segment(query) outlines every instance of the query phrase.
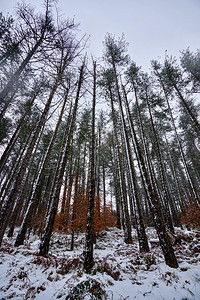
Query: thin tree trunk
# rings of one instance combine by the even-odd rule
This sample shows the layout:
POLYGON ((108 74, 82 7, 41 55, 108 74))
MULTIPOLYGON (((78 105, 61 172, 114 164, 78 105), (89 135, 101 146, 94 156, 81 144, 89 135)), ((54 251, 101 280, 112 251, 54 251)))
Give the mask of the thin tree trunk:
POLYGON ((75 220, 77 216, 78 210, 77 212, 78 206, 78 195, 80 191, 79 186, 79 181, 80 163, 80 142, 78 145, 77 162, 75 168, 76 168, 75 173, 75 178, 74 191, 73 204, 72 215, 71 219, 72 223, 71 242, 71 245, 70 250, 73 251, 74 249, 74 244, 75 226, 75 220))
POLYGON ((105 175, 105 164, 103 160, 103 169, 102 167, 103 171, 103 179, 102 177, 103 181, 102 179, 103 183, 103 206, 105 211, 106 205, 106 190, 105 175))
POLYGON ((153 118, 148 96, 147 91, 146 92, 146 99, 149 113, 152 127, 153 132, 155 140, 154 141, 154 147, 156 148, 156 152, 158 159, 158 163, 161 175, 161 182, 164 193, 164 211, 163 213, 167 221, 167 225, 172 233, 174 233, 174 229, 170 212, 169 208, 169 204, 171 200, 170 197, 169 192, 167 187, 165 175, 163 161, 160 146, 153 118))
POLYGON ((87 272, 88 272, 92 269, 93 265, 93 253, 94 231, 94 214, 95 192, 95 118, 96 96, 96 62, 93 61, 93 93, 92 114, 92 122, 91 129, 92 133, 91 135, 90 156, 90 180, 88 202, 87 222, 86 233, 85 253, 84 262, 84 267, 87 272))
POLYGON ((120 186, 120 179, 118 167, 116 164, 117 160, 115 158, 114 149, 113 138, 111 142, 112 144, 111 150, 112 158, 112 171, 114 183, 114 187, 116 203, 117 222, 117 228, 121 229, 121 223, 124 223, 122 211, 122 196, 120 186))
MULTIPOLYGON (((27 195, 27 187, 29 187, 30 175, 31 175, 32 167, 38 147, 40 139, 38 139, 38 143, 36 147, 33 156, 32 154, 32 159, 30 163, 30 167, 25 179, 23 187, 21 194, 17 200, 15 207, 12 214, 11 219, 9 222, 9 226, 10 226, 7 237, 13 237, 14 230, 16 223, 18 219, 18 215, 19 215, 22 209, 23 205, 24 202, 25 204, 25 201, 28 201, 29 195, 27 195)), ((43 158, 44 157, 41 157, 38 162, 37 165, 37 169, 35 173, 35 177, 39 168, 40 165, 43 158)), ((32 187, 31 188, 29 191, 29 193, 31 193, 32 187)), ((35 180, 32 180, 32 181, 34 185, 35 180)), ((42 132, 41 133, 42 135, 42 132)))
POLYGON ((122 124, 124 139, 125 146, 127 155, 127 159, 129 167, 131 184, 134 195, 135 207, 136 223, 136 227, 138 236, 140 251, 143 252, 148 252, 149 248, 147 238, 145 231, 142 213, 141 206, 139 198, 139 194, 135 169, 133 162, 133 159, 131 150, 130 145, 129 138, 125 121, 122 105, 121 97, 119 93, 119 87, 117 87, 118 93, 118 101, 120 109, 121 120, 122 124))
POLYGON ((190 175, 185 157, 179 136, 177 132, 177 131, 171 108, 168 97, 166 89, 162 79, 160 75, 156 70, 155 73, 158 78, 163 90, 168 107, 170 114, 170 116, 174 130, 176 138, 178 144, 182 159, 186 174, 191 190, 192 195, 197 204, 199 209, 200 209, 200 205, 199 198, 195 189, 192 179, 190 175))
POLYGON ((120 176, 123 201, 124 209, 124 218, 125 216, 123 227, 124 225, 124 235, 125 241, 127 244, 132 243, 131 228, 130 219, 128 209, 128 204, 126 187, 125 180, 124 168, 123 167, 121 153, 119 149, 119 142, 117 132, 117 126, 115 113, 114 109, 113 98, 111 89, 109 90, 110 94, 111 106, 112 113, 112 117, 114 132, 114 136, 116 144, 117 154, 118 159, 119 163, 119 170, 120 176))
MULTIPOLYGON (((12 208, 17 197, 23 181, 24 176, 27 170, 32 153, 33 150, 41 129, 45 123, 51 103, 59 83, 61 76, 61 74, 59 74, 56 80, 52 89, 49 97, 42 114, 36 128, 25 155, 21 164, 21 167, 16 177, 16 180, 14 185, 8 198, 4 207, 4 209, 1 220, 0 221, 3 223, 7 223, 8 213, 12 208)), ((4 232, 3 231, 0 237, 0 244, 3 237, 4 232)))
MULTIPOLYGON (((32 134, 32 132, 30 132, 30 133, 28 136, 24 145, 22 145, 21 149, 18 150, 18 157, 16 157, 16 162, 12 167, 5 181, 4 181, 0 192, 1 204, 2 205, 5 199, 9 194, 9 190, 10 190, 12 186, 15 181, 16 176, 25 151, 29 143, 30 138, 32 134)), ((38 123, 35 123, 35 128, 37 124, 38 123)), ((2 210, 1 213, 3 213, 2 210)), ((2 217, 1 215, 0 219, 2 217)))
MULTIPOLYGON (((146 168, 145 164, 136 134, 134 127, 133 122, 131 118, 129 118, 130 120, 131 128, 131 132, 133 136, 134 144, 135 144, 134 148, 137 153, 138 158, 142 168, 142 171, 144 175, 145 184, 149 203, 149 205, 154 222, 155 226, 159 239, 160 243, 165 259, 166 264, 170 266, 171 267, 177 268, 179 266, 178 265, 170 239, 167 233, 167 231, 163 221, 162 214, 159 202, 155 193, 155 191, 152 187, 149 175, 146 168)), ((125 92, 124 96, 129 114, 130 116, 130 111, 127 98, 125 92)))
POLYGON ((66 164, 69 157, 69 151, 74 129, 77 111, 78 107, 78 103, 80 95, 80 92, 84 76, 84 74, 85 62, 84 62, 80 69, 80 72, 76 97, 73 110, 71 122, 68 133, 67 142, 64 149, 64 154, 63 154, 59 170, 56 179, 55 189, 52 198, 50 211, 46 221, 45 227, 41 238, 40 247, 40 254, 43 255, 47 254, 49 249, 49 244, 52 232, 54 222, 57 210, 59 199, 60 191, 62 183, 63 176, 66 164))
POLYGON ((37 201, 38 201, 38 197, 40 192, 40 187, 46 168, 52 149, 55 141, 60 124, 61 123, 67 99, 68 94, 68 90, 64 100, 60 115, 55 129, 44 158, 44 160, 41 167, 39 172, 38 177, 34 185, 31 197, 29 200, 29 204, 22 224, 17 236, 15 243, 15 247, 23 244, 28 226, 29 224, 32 213, 37 201))

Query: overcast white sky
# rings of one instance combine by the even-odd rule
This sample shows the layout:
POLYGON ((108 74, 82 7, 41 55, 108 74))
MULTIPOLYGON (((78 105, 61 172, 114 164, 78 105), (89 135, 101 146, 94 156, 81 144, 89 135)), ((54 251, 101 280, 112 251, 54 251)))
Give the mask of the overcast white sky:
MULTIPOLYGON (((129 44, 129 53, 132 59, 146 71, 150 66, 150 60, 160 57, 164 58, 166 49, 169 55, 179 56, 179 51, 189 47, 193 52, 200 48, 200 0, 59 0, 57 5, 66 17, 75 17, 75 20, 80 23, 80 28, 82 32, 91 35, 89 52, 95 57, 100 57, 102 54, 102 42, 107 32, 114 34, 118 39, 124 32, 126 40, 129 44)), ((21 1, 13 0, 0 0, 0 10, 5 14, 9 13, 12 14, 15 4, 21 1)), ((43 1, 39 0, 29 1, 31 0, 24 0, 25 3, 32 3, 36 8, 41 9, 43 1)))

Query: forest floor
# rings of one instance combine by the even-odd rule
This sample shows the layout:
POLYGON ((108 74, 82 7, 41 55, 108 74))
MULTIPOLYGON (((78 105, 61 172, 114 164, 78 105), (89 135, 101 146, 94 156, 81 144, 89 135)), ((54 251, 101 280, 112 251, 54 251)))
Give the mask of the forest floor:
POLYGON ((154 228, 147 228, 147 235, 152 244, 150 253, 139 254, 138 249, 138 244, 135 231, 133 231, 134 244, 130 245, 125 244, 123 240, 123 232, 115 228, 111 228, 100 233, 94 249, 95 264, 91 274, 86 274, 83 269, 84 234, 76 235, 74 251, 70 251, 71 236, 59 233, 54 233, 52 237, 49 255, 43 257, 38 255, 38 251, 39 241, 38 236, 31 235, 24 245, 17 248, 14 247, 15 235, 12 239, 5 237, 0 251, 0 299, 39 299, 43 300, 60 299, 99 299, 116 300, 149 299, 158 300, 162 299, 173 300, 200 299, 200 231, 196 230, 183 230, 176 228, 176 235, 180 237, 181 243, 174 246, 179 265, 177 269, 170 268, 165 264, 161 248, 156 244, 157 236, 154 228))

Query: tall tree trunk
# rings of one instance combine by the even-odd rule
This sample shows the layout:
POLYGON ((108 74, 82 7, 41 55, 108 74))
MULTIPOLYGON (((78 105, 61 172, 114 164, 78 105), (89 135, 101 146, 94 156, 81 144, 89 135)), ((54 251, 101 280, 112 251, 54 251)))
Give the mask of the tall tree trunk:
POLYGON ((182 159, 186 174, 191 190, 191 193, 198 206, 199 210, 200 208, 200 203, 198 195, 195 188, 191 177, 190 174, 185 157, 185 156, 181 142, 177 131, 174 119, 169 101, 166 89, 163 81, 158 71, 155 71, 155 73, 158 78, 163 90, 167 104, 170 114, 171 121, 174 129, 176 139, 178 144, 182 159))
POLYGON ((90 156, 90 180, 88 202, 87 224, 86 231, 85 256, 84 259, 84 267, 87 272, 88 272, 92 269, 93 265, 93 254, 94 232, 94 214, 95 192, 95 118, 96 96, 96 62, 93 61, 93 93, 92 114, 92 122, 91 129, 92 133, 91 135, 90 156))
POLYGON ((63 102, 63 104, 59 118, 55 129, 47 150, 41 167, 36 181, 34 185, 31 197, 29 200, 29 204, 22 224, 17 236, 15 243, 15 247, 23 244, 25 237, 28 225, 29 225, 30 219, 35 206, 37 203, 40 191, 40 188, 43 177, 45 173, 46 167, 53 147, 57 134, 62 118, 64 111, 67 99, 68 94, 68 90, 67 93, 63 102))
POLYGON ((44 228, 41 239, 40 246, 40 254, 43 255, 47 254, 49 249, 49 244, 55 219, 56 214, 59 201, 60 189, 61 189, 62 181, 66 164, 69 157, 70 147, 71 142, 72 140, 75 123, 78 106, 79 96, 80 98, 80 92, 84 76, 85 62, 84 62, 80 69, 77 92, 75 101, 73 109, 71 122, 69 128, 67 140, 61 162, 56 179, 55 189, 52 198, 50 211, 46 220, 45 228, 44 228))
MULTIPOLYGON (((29 194, 30 194, 32 190, 32 186, 27 191, 27 186, 28 188, 30 184, 29 184, 31 173, 33 172, 33 168, 32 167, 38 147, 40 139, 38 139, 38 142, 36 147, 35 148, 33 156, 32 154, 32 159, 31 159, 29 171, 27 173, 26 178, 24 181, 23 189, 22 190, 20 195, 17 200, 15 204, 15 207, 13 211, 12 215, 10 219, 9 226, 10 226, 9 231, 7 236, 9 237, 13 237, 14 230, 16 223, 18 219, 18 215, 19 215, 22 209, 23 205, 27 200, 28 202, 29 194)), ((32 185, 33 185, 35 181, 35 178, 40 166, 43 156, 41 156, 41 157, 37 163, 37 167, 35 173, 34 178, 32 181, 32 185)), ((41 136, 42 134, 44 132, 41 132, 41 136)))
POLYGON ((122 197, 123 201, 122 204, 124 207, 124 222, 123 226, 124 230, 124 237, 125 241, 127 244, 132 243, 131 228, 130 218, 128 208, 128 204, 126 187, 124 169, 122 161, 122 155, 119 148, 119 143, 117 131, 117 125, 115 113, 114 108, 112 90, 111 92, 111 88, 109 88, 111 105, 112 115, 113 127, 114 131, 114 135, 116 146, 118 162, 119 162, 119 168, 121 187, 122 197))
MULTIPOLYGON (((70 158, 66 167, 65 174, 65 178, 63 194, 62 198, 61 209, 61 214, 66 214, 68 217, 71 197, 74 173, 76 164, 76 159, 74 162, 73 151, 71 151, 70 156, 70 158)), ((72 150, 73 148, 73 139, 72 141, 72 150)))
MULTIPOLYGON (((9 191, 15 181, 16 176, 19 168, 20 168, 20 164, 27 147, 29 143, 30 138, 32 134, 31 131, 27 138, 24 145, 21 145, 21 147, 18 151, 18 157, 15 157, 16 162, 15 163, 12 167, 7 177, 3 183, 0 193, 1 202, 1 206, 4 202, 5 198, 9 195, 9 191)), ((2 216, 3 210, 2 210, 0 215, 1 215, 0 219, 2 216)), ((35 125, 36 127, 36 124, 35 125)))
POLYGON ((74 192, 73 202, 72 215, 71 220, 72 224, 71 241, 71 245, 70 250, 73 251, 74 249, 74 244, 75 226, 75 222, 78 212, 78 196, 80 191, 79 182, 80 163, 80 142, 78 145, 77 161, 76 164, 74 168, 76 169, 74 173, 75 173, 75 177, 74 192))
POLYGON ((121 223, 124 223, 123 219, 122 208, 122 196, 120 186, 120 178, 119 171, 117 163, 117 161, 115 158, 114 147, 114 143, 112 138, 111 141, 112 147, 110 147, 110 149, 112 156, 112 171, 114 183, 114 188, 116 204, 117 223, 117 228, 121 229, 121 223))
MULTIPOLYGON (((160 243, 165 259, 166 264, 170 266, 171 267, 177 268, 179 266, 178 265, 174 252, 170 239, 167 233, 166 227, 163 221, 163 219, 160 204, 153 188, 152 187, 151 181, 145 165, 145 162, 141 151, 140 148, 138 140, 133 123, 132 118, 129 118, 131 126, 131 132, 133 136, 133 140, 135 145, 134 148, 137 154, 137 156, 141 165, 142 171, 144 175, 145 184, 145 188, 148 194, 147 195, 151 212, 160 243)), ((130 111, 128 101, 126 95, 126 93, 124 93, 126 104, 129 114, 130 116, 130 111)))
POLYGON ((166 181, 164 167, 161 151, 159 142, 158 137, 155 126, 149 101, 149 97, 147 89, 146 89, 145 93, 146 93, 146 100, 149 113, 150 117, 151 124, 154 136, 154 147, 155 147, 158 160, 159 169, 161 174, 161 180, 162 188, 164 192, 164 210, 163 215, 165 216, 167 223, 168 228, 169 226, 170 231, 174 233, 174 229, 170 212, 169 208, 169 204, 171 200, 170 197, 166 181))
POLYGON ((140 251, 143 252, 143 251, 148 253, 149 249, 147 238, 145 231, 142 213, 141 206, 139 198, 139 193, 137 183, 135 168, 133 162, 132 152, 131 150, 128 133, 126 125, 125 120, 122 104, 122 101, 119 87, 117 74, 114 60, 112 60, 114 74, 116 87, 117 91, 117 96, 120 113, 121 120, 125 145, 127 158, 130 174, 130 176, 132 188, 134 195, 135 204, 136 226, 138 236, 140 251))
MULTIPOLYGON (((21 167, 16 177, 16 180, 14 185, 4 207, 4 209, 0 222, 5 223, 7 222, 8 214, 12 208, 17 197, 23 181, 24 176, 27 170, 27 167, 29 164, 30 159, 37 140, 42 127, 45 124, 50 107, 52 101, 57 88, 61 77, 61 74, 59 73, 58 77, 57 77, 49 97, 42 114, 36 128, 25 155, 21 164, 21 167)), ((4 231, 0 236, 0 244, 3 237, 4 231)))
POLYGON ((180 209, 183 205, 183 201, 181 195, 181 190, 179 181, 176 170, 175 169, 172 157, 170 150, 169 144, 167 138, 165 134, 165 139, 167 147, 167 153, 169 157, 170 164, 169 164, 171 171, 173 177, 176 184, 176 188, 178 195, 178 202, 180 206, 180 209))
POLYGON ((147 238, 145 231, 142 213, 140 201, 136 175, 135 166, 134 168, 132 153, 130 145, 128 133, 125 121, 124 114, 122 106, 122 102, 118 84, 116 79, 118 94, 118 102, 120 109, 121 121, 123 130, 124 140, 129 168, 131 184, 134 195, 135 207, 136 223, 136 227, 138 236, 140 251, 143 252, 148 252, 149 248, 147 238))
POLYGON ((74 163, 74 167, 72 169, 72 164, 70 168, 69 179, 68 188, 66 198, 66 203, 64 213, 65 211, 66 217, 66 225, 67 225, 69 221, 70 207, 70 203, 72 196, 72 189, 73 183, 75 179, 75 171, 77 164, 78 158, 77 156, 74 163))
POLYGON ((103 177, 102 179, 103 183, 103 206, 105 211, 106 205, 106 190, 105 175, 105 164, 103 160, 103 165, 102 169, 103 173, 102 171, 103 175, 102 173, 103 177))

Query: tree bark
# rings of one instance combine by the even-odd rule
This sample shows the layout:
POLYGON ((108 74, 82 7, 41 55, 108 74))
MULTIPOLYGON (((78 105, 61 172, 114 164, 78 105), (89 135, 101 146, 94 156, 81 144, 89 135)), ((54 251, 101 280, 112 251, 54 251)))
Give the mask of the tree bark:
POLYGON ((87 219, 86 236, 85 251, 84 256, 85 254, 84 261, 84 267, 87 272, 90 272, 93 266, 93 254, 94 232, 94 215, 95 193, 95 118, 96 96, 96 63, 97 62, 93 61, 93 92, 92 113, 92 120, 91 129, 92 133, 91 136, 90 157, 90 183, 89 187, 88 206, 87 219))

